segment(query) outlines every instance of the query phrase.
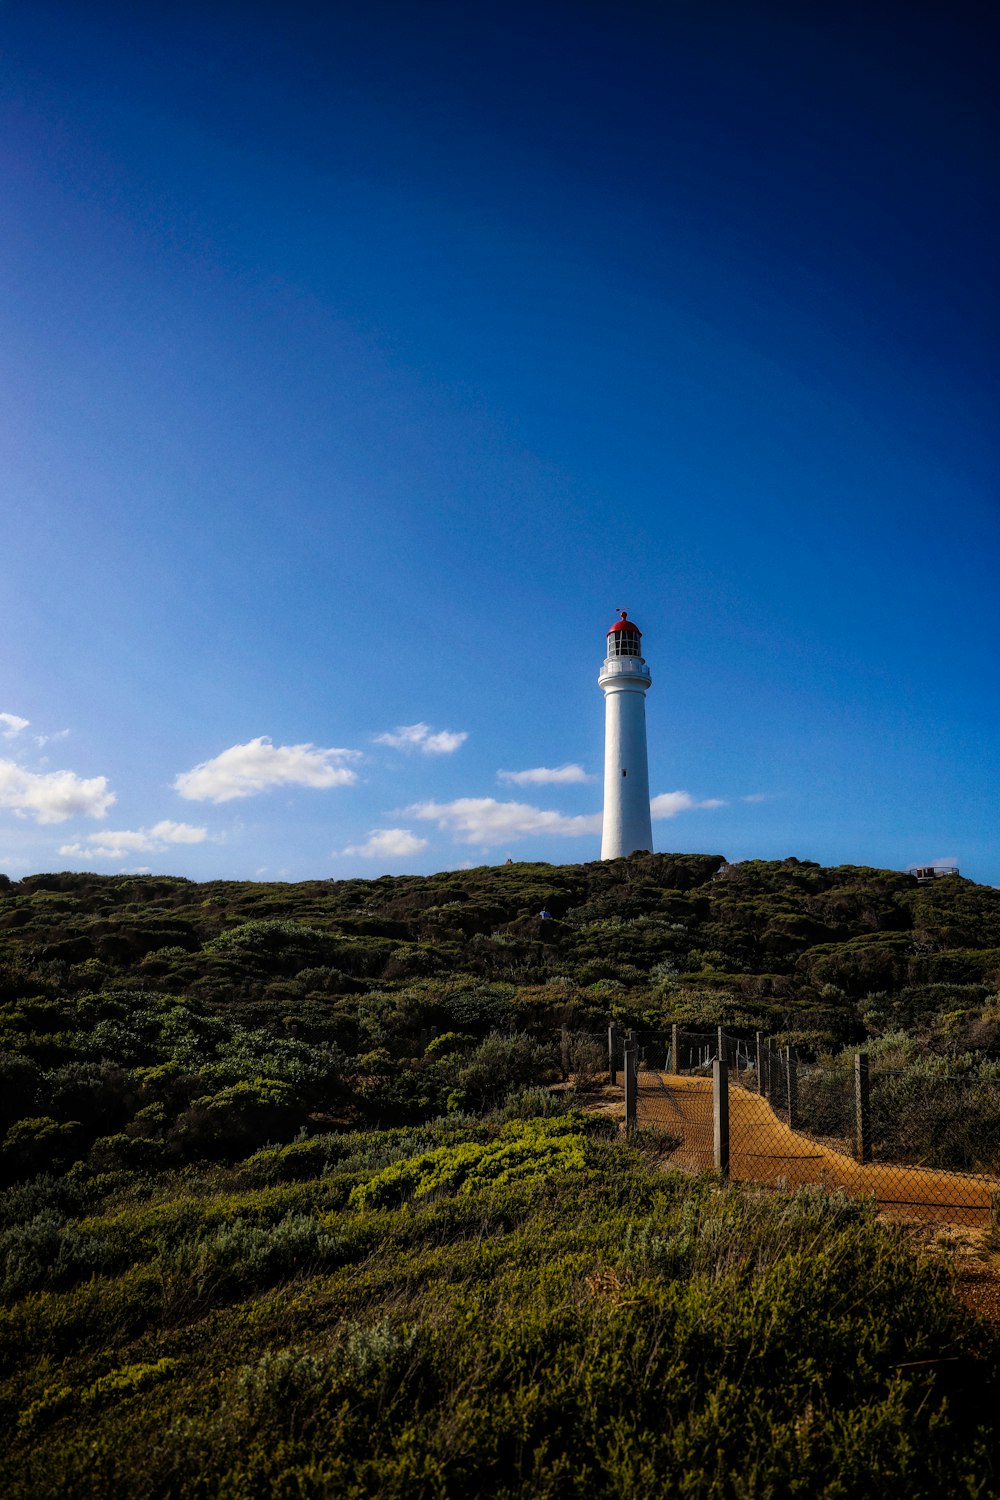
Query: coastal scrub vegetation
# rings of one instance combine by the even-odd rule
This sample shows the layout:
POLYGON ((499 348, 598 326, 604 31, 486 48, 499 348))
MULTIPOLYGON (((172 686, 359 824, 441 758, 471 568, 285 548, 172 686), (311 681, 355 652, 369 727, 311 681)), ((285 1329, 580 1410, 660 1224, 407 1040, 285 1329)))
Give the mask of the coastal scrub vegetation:
POLYGON ((924 887, 905 874, 854 867, 828 869, 796 860, 728 865, 719 856, 653 855, 577 866, 509 865, 430 876, 290 883, 190 882, 157 876, 37 875, 0 887, 0 1181, 67 1170, 80 1161, 105 1172, 239 1158, 260 1143, 328 1127, 393 1126, 494 1107, 512 1090, 556 1080, 567 1063, 555 1040, 560 1025, 573 1033, 572 1071, 579 1077, 603 1069, 600 1035, 610 1020, 641 1031, 681 1024, 747 1034, 759 1029, 808 1060, 867 1045, 893 1066, 955 1072, 1000 1051, 1000 892, 951 875, 924 887))
POLYGON ((430 876, 275 884, 53 873, 0 883, 0 1405, 5 1425, 5 1493, 17 1496, 576 1496, 830 1494, 984 1495, 996 1492, 997 1343, 955 1300, 945 1263, 917 1254, 866 1205, 816 1193, 768 1194, 658 1170, 667 1143, 642 1135, 625 1147, 605 1117, 577 1107, 605 1065, 601 1034, 613 1018, 621 1027, 761 1030, 825 1065, 801 1096, 819 1129, 849 1084, 853 1048, 869 1051, 875 1098, 900 1101, 946 1077, 932 1143, 949 1166, 993 1129, 1000 1044, 1000 893, 951 875, 925 887, 899 873, 789 861, 729 866, 718 856, 654 855, 580 866, 511 865, 430 876), (957 1117, 954 1077, 967 1080, 957 1117))
POLYGON ((996 1345, 953 1298, 943 1262, 916 1258, 900 1234, 878 1224, 869 1205, 810 1191, 771 1195, 656 1171, 638 1150, 610 1141, 605 1119, 573 1110, 520 1120, 518 1102, 478 1121, 313 1137, 305 1161, 297 1143, 267 1148, 230 1167, 38 1180, 3 1196, 1 1341, 8 1377, 0 1388, 8 1445, 5 1493, 10 1496, 356 1496, 566 1496, 863 1494, 875 1483, 914 1497, 988 1493, 998 1391, 996 1345))

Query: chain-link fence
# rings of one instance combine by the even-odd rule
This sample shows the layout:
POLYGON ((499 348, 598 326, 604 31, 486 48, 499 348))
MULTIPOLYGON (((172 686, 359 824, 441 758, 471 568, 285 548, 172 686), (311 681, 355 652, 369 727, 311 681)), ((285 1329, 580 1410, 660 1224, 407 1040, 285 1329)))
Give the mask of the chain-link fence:
POLYGON ((670 1162, 688 1170, 718 1169, 735 1178, 775 1186, 815 1184, 876 1198, 885 1210, 909 1217, 975 1224, 988 1223, 994 1194, 1000 1194, 1000 1079, 992 1068, 949 1074, 939 1059, 905 1069, 882 1068, 860 1053, 817 1064, 799 1064, 791 1051, 774 1048, 766 1039, 691 1032, 675 1027, 655 1037, 633 1036, 629 1053, 634 1075, 631 1112, 626 1092, 627 1124, 671 1137, 670 1162))

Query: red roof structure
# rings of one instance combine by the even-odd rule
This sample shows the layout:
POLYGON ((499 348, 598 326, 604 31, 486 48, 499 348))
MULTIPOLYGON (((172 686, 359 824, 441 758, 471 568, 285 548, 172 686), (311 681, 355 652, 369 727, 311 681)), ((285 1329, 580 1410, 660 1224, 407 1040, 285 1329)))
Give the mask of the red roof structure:
POLYGON ((620 609, 619 613, 621 618, 612 625, 607 633, 609 636, 616 632, 625 631, 633 632, 640 637, 642 633, 633 621, 628 620, 626 611, 620 609))

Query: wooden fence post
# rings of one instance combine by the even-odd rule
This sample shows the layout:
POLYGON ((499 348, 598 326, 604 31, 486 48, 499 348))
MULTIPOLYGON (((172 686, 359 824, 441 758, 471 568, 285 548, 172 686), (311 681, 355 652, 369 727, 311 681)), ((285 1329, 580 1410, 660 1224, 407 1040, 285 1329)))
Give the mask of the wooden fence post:
POLYGON ((612 1022, 608 1028, 608 1062, 609 1084, 614 1087, 617 1083, 617 1046, 618 1034, 616 1025, 612 1022))
POLYGON ((867 1056, 856 1052, 855 1057, 856 1146, 856 1156, 859 1163, 871 1162, 872 1150, 869 1069, 867 1056))
POLYGON ((680 1066, 679 1047, 679 1028, 676 1022, 671 1024, 671 1058, 672 1066, 671 1070, 674 1075, 679 1074, 681 1070, 680 1066))
POLYGON ((624 1057, 624 1087, 625 1109, 625 1126, 627 1135, 635 1131, 637 1124, 637 1053, 633 1045, 628 1045, 625 1050, 624 1057))
POLYGON ((790 1046, 786 1050, 786 1070, 787 1114, 789 1128, 794 1130, 797 1126, 797 1109, 798 1105, 797 1088, 797 1059, 790 1046))
POLYGON ((723 1028, 720 1024, 717 1028, 717 1054, 720 1062, 726 1063, 725 1042, 725 1037, 723 1028))
POLYGON ((712 1091, 713 1095, 713 1131, 714 1163, 716 1171, 725 1177, 729 1177, 730 1155, 728 1086, 728 1071, 723 1061, 717 1058, 713 1063, 712 1091))
POLYGON ((755 1032, 756 1054, 757 1091, 760 1096, 765 1093, 763 1068, 764 1066, 763 1045, 761 1031, 755 1032))

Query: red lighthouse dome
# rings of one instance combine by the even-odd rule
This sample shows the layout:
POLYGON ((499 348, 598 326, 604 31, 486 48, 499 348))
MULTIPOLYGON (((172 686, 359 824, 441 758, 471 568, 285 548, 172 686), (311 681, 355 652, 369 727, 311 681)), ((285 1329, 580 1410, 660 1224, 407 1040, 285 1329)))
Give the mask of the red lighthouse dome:
POLYGON ((610 628, 607 634, 608 656, 641 656, 640 642, 641 632, 634 622, 629 620, 625 610, 619 610, 620 617, 610 628))

